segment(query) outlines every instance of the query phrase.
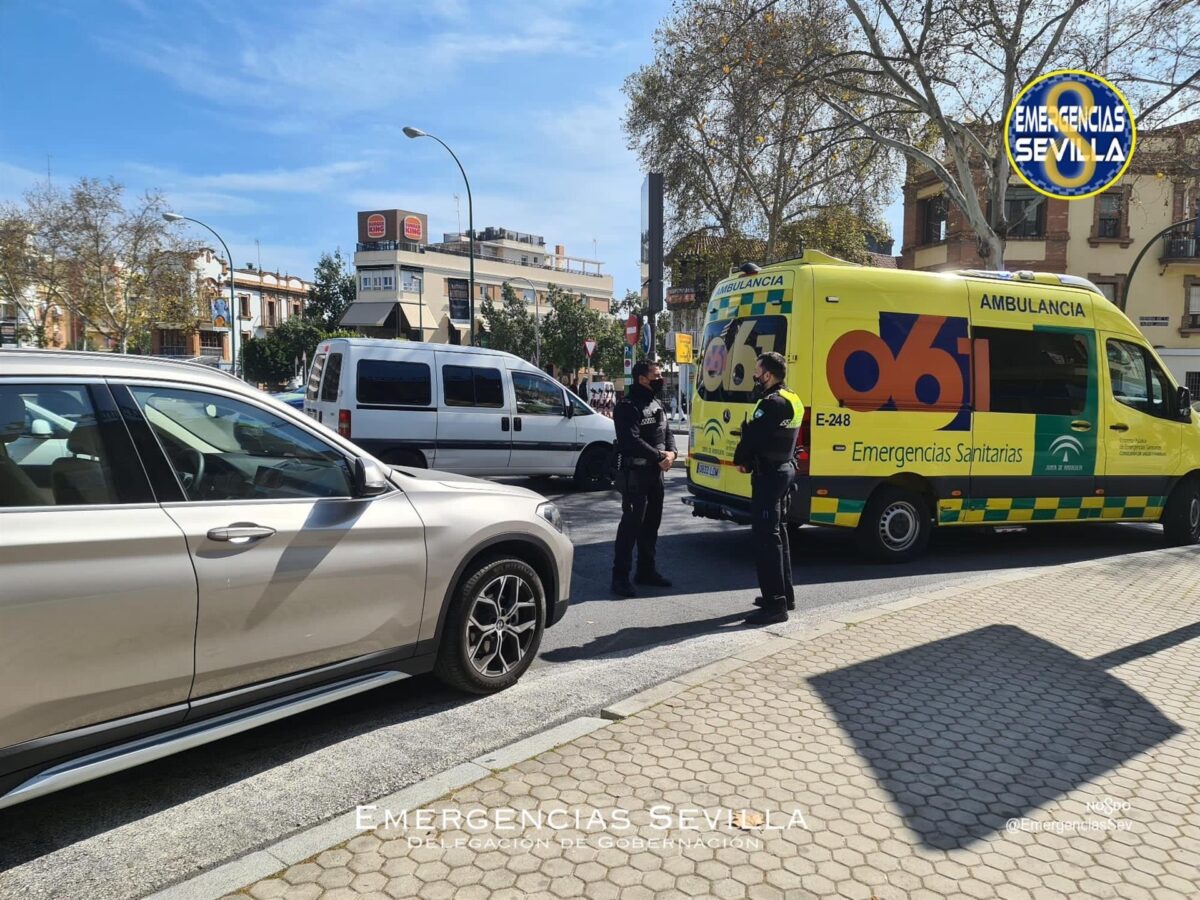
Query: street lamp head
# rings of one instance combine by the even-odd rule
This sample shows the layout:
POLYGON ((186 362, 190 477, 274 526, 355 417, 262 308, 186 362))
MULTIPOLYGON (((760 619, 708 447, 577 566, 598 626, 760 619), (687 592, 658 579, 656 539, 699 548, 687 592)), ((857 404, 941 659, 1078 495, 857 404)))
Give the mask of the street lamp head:
POLYGON ((177 213, 168 211, 162 213, 162 218, 169 222, 177 222, 183 220, 185 217, 177 213))
POLYGON ((419 129, 409 126, 405 126, 403 129, 403 133, 410 138, 417 138, 427 136, 425 132, 419 129))

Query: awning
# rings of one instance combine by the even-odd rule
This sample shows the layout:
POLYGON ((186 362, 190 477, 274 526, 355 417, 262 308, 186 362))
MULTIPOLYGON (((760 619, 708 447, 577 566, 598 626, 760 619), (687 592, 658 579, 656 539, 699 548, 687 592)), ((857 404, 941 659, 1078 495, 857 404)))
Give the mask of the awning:
POLYGON ((345 310, 339 324, 345 326, 370 326, 377 327, 383 324, 396 306, 396 302, 353 302, 345 310))
POLYGON ((427 299, 411 296, 402 296, 399 302, 408 326, 413 329, 423 329, 422 340, 427 340, 438 326, 440 317, 436 315, 430 303, 427 299))

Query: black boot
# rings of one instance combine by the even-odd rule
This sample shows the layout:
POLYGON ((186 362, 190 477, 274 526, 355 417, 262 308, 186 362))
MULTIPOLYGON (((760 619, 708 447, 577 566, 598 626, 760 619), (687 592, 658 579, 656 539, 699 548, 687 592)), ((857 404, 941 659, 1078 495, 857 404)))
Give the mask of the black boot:
POLYGON ((636 597, 637 594, 627 575, 622 576, 614 575, 612 580, 611 591, 619 597, 630 598, 636 597))
POLYGON ((748 615, 743 622, 748 625, 765 625, 780 624, 788 621, 788 615, 785 597, 775 597, 763 604, 760 609, 748 615))
POLYGON ((658 587, 672 587, 672 582, 660 573, 656 571, 652 571, 647 573, 636 573, 634 580, 636 584, 658 587))
MULTIPOLYGON (((789 612, 795 610, 795 601, 792 597, 786 600, 786 608, 789 612)), ((760 608, 764 606, 764 599, 760 596, 756 596, 753 601, 753 605, 760 608)))

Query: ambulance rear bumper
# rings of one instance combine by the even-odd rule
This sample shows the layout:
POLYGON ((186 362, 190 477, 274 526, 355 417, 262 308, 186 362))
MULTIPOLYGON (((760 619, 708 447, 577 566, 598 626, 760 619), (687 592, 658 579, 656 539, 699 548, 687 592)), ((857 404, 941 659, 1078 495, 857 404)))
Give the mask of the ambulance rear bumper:
MULTIPOLYGON (((693 516, 744 524, 751 524, 750 499, 701 487, 689 481, 688 488, 690 496, 682 498, 682 503, 691 507, 693 516)), ((794 482, 788 518, 789 522, 800 524, 808 523, 810 508, 809 477, 799 475, 794 482)))

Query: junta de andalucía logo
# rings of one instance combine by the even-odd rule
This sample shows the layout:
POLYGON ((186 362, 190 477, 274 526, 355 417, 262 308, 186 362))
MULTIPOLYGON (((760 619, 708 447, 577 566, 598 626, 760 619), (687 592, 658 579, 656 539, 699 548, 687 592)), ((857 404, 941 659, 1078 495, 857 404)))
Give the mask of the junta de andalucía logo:
POLYGON ((1006 150, 1015 171, 1031 188, 1053 198, 1079 199, 1102 192, 1119 180, 1130 164, 1136 144, 1136 122, 1125 97, 1110 81, 1087 71, 1062 69, 1036 78, 1021 90, 1007 114, 1004 133, 1006 150))

